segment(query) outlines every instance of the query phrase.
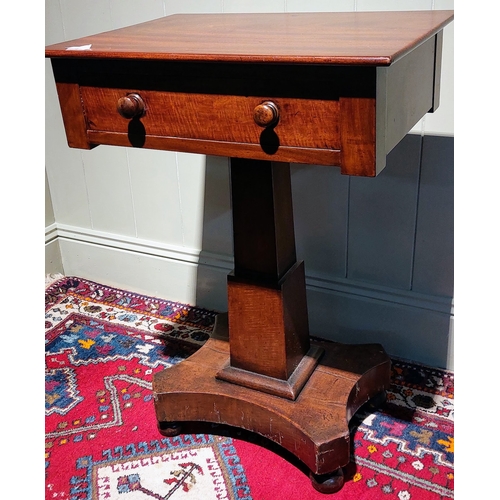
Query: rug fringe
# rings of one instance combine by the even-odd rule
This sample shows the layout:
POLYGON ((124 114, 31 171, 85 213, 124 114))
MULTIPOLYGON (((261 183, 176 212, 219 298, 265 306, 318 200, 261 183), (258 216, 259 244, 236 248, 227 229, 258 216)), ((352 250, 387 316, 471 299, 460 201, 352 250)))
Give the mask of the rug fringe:
POLYGON ((46 289, 56 281, 57 281, 60 279, 64 278, 64 275, 59 273, 54 273, 56 274, 47 274, 45 278, 45 287, 46 289))

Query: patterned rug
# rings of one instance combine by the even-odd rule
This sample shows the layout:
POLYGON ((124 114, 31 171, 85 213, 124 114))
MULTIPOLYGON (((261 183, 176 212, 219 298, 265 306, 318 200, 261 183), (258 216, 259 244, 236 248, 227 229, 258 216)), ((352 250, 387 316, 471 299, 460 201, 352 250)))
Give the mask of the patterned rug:
MULTIPOLYGON (((120 290, 76 277, 61 277, 46 287, 46 455, 46 499, 97 500, 183 499, 188 500, 307 500, 328 498, 314 490, 303 466, 270 443, 263 443, 234 429, 230 432, 218 426, 208 426, 201 432, 165 438, 157 430, 152 397, 152 375, 181 361, 193 353, 210 337, 216 312, 120 290)), ((453 498, 454 472, 453 373, 393 359, 392 384, 383 408, 376 410, 367 405, 351 421, 353 447, 351 463, 346 467, 344 488, 330 498, 356 500, 370 499, 429 500, 453 498)))

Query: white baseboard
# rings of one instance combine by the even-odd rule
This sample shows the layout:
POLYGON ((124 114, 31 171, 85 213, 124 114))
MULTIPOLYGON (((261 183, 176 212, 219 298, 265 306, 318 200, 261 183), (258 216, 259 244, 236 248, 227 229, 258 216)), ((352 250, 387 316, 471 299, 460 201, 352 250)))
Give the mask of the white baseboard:
POLYGON ((56 225, 52 224, 45 228, 45 275, 50 274, 63 273, 63 268, 56 225))
MULTIPOLYGON (((311 334, 340 342, 353 343, 381 343, 389 354, 433 366, 453 369, 452 331, 453 303, 451 299, 412 292, 346 279, 308 275, 306 262, 306 281, 311 334)), ((173 246, 154 241, 111 234, 57 223, 47 228, 45 238, 59 243, 65 275, 72 275, 146 294, 221 311, 227 308, 226 277, 233 267, 233 256, 213 253, 197 249, 173 246)))
POLYGON ((53 223, 48 226, 45 227, 45 243, 46 245, 50 243, 55 240, 58 236, 58 229, 57 224, 53 223))

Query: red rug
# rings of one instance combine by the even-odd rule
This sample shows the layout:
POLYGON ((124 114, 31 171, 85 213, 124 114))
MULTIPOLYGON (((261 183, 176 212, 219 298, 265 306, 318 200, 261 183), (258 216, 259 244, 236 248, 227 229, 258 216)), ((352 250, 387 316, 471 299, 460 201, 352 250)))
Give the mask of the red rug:
MULTIPOLYGON (((188 500, 310 500, 328 497, 313 490, 305 469, 293 458, 275 449, 274 445, 260 446, 239 431, 229 432, 213 425, 202 433, 166 438, 157 432, 151 389, 153 374, 183 360, 203 344, 210 335, 215 316, 214 312, 116 289, 75 277, 63 277, 46 288, 46 499, 83 500, 183 499, 188 500)), ((387 499, 410 500, 433 500, 453 498, 454 427, 453 422, 453 376, 451 372, 421 366, 393 359, 392 385, 382 409, 364 408, 352 420, 352 459, 345 471, 344 489, 330 497, 340 500, 387 499)))

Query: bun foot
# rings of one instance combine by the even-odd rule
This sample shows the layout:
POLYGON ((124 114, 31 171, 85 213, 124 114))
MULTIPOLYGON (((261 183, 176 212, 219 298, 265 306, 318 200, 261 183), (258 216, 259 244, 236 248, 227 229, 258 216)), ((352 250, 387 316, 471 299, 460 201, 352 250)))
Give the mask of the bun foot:
POLYGON ((378 409, 382 407, 385 403, 387 399, 387 394, 385 390, 383 390, 377 394, 369 400, 369 404, 373 407, 378 409))
POLYGON ((179 423, 175 422, 163 421, 159 421, 158 424, 158 429, 161 434, 167 437, 171 437, 176 436, 180 434, 182 430, 182 426, 179 423))
POLYGON ((311 482, 314 489, 321 493, 332 494, 337 492, 343 487, 344 481, 344 477, 343 470, 344 469, 340 468, 335 471, 331 473, 321 475, 317 475, 311 472, 310 475, 311 482))

